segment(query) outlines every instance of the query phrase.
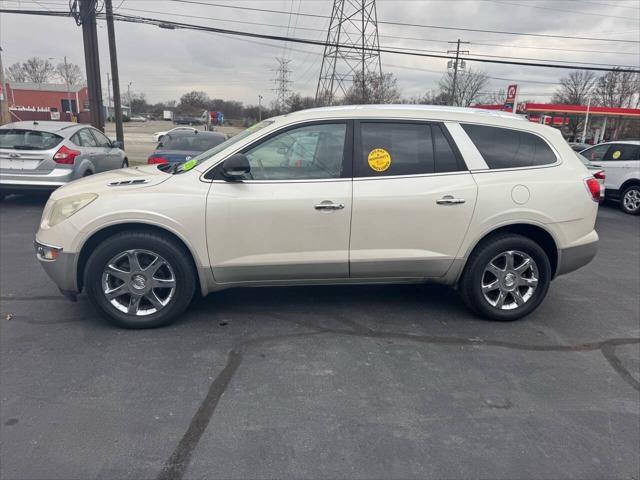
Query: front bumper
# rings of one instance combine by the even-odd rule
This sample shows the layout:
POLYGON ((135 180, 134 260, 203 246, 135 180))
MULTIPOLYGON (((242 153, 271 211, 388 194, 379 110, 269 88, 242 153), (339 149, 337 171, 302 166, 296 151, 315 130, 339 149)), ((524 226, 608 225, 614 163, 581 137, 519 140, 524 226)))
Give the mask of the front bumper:
POLYGON ((599 242, 597 235, 594 230, 595 238, 596 239, 583 244, 562 249, 559 249, 558 267, 556 272, 556 276, 571 272, 576 270, 591 262, 597 253, 599 242))
POLYGON ((55 168, 49 172, 42 172, 38 173, 37 170, 29 171, 20 171, 20 173, 10 170, 3 170, 0 174, 0 189, 4 192, 14 192, 36 190, 53 190, 68 183, 74 179, 74 170, 66 168, 55 168))
POLYGON ((69 294, 74 294, 78 292, 78 288, 76 272, 76 266, 77 254, 73 253, 65 252, 62 248, 35 241, 34 246, 36 250, 36 255, 46 273, 54 282, 65 295, 69 297, 69 294), (53 256, 49 253, 53 250, 55 251, 55 259, 46 258, 53 256))

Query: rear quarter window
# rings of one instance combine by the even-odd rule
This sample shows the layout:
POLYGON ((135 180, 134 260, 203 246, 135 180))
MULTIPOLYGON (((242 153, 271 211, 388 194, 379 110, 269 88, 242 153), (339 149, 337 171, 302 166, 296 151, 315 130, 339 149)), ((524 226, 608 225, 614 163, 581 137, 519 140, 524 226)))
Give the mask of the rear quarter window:
POLYGON ((556 155, 545 141, 537 135, 527 132, 498 127, 469 124, 460 124, 477 148, 487 164, 492 169, 516 168, 554 164, 557 160, 556 155))
POLYGON ((62 141, 63 137, 49 132, 18 129, 0 129, 0 148, 8 149, 27 150, 49 150, 56 146, 62 141))

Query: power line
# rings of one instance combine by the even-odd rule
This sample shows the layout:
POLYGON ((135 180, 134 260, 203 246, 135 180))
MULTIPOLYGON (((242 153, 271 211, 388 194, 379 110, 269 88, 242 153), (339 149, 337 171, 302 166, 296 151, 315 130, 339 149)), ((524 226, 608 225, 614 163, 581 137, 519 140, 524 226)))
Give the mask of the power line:
MULTIPOLYGON (((183 29, 213 32, 222 34, 242 36, 272 40, 320 46, 330 46, 339 47, 344 45, 330 43, 316 40, 291 37, 217 28, 146 17, 132 16, 121 14, 115 14, 114 19, 121 21, 133 23, 145 23, 169 29, 183 29)), ((473 57, 466 57, 466 61, 510 65, 514 65, 534 67, 555 68, 573 70, 612 71, 623 68, 631 72, 640 72, 635 66, 618 66, 617 68, 563 64, 525 62, 473 57)), ((417 57, 449 59, 455 58, 448 55, 431 54, 422 52, 396 49, 384 47, 377 49, 365 48, 364 51, 378 51, 382 53, 386 53, 417 57)), ((37 15, 66 17, 71 16, 66 12, 47 12, 31 10, 7 9, 0 9, 0 13, 31 14, 37 15)), ((102 19, 105 15, 101 14, 97 16, 102 19)))
POLYGON ((571 10, 561 9, 536 5, 530 3, 526 4, 507 1, 499 0, 481 0, 504 5, 511 5, 515 6, 531 8, 535 8, 545 10, 561 12, 566 12, 571 13, 575 15, 585 15, 602 17, 615 18, 634 21, 637 19, 623 16, 612 15, 590 12, 581 11, 577 9, 575 10, 571 10))
MULTIPOLYGON (((379 24, 421 28, 426 28, 484 33, 523 36, 529 36, 547 38, 556 38, 595 41, 601 41, 627 43, 640 43, 640 41, 621 39, 606 39, 591 37, 585 37, 561 35, 530 33, 493 30, 476 29, 461 27, 449 27, 434 25, 405 23, 401 22, 383 21, 378 21, 379 24)), ((174 2, 201 5, 249 11, 254 11, 266 13, 272 13, 289 15, 287 11, 232 5, 228 5, 216 3, 211 3, 195 0, 168 0, 174 2)), ((325 15, 305 13, 298 14, 303 17, 322 18, 331 18, 325 15)))

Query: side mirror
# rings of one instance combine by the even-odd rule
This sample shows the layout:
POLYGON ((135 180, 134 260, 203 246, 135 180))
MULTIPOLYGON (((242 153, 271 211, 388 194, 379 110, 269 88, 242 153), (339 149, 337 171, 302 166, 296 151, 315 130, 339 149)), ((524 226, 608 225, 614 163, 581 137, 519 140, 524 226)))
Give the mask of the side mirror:
POLYGON ((117 141, 112 141, 111 144, 113 148, 123 149, 124 147, 124 146, 123 142, 116 140, 117 141))
POLYGON ((222 174, 225 179, 229 181, 241 181, 243 176, 249 173, 251 169, 248 159, 244 154, 239 153, 231 156, 224 161, 222 167, 222 174))

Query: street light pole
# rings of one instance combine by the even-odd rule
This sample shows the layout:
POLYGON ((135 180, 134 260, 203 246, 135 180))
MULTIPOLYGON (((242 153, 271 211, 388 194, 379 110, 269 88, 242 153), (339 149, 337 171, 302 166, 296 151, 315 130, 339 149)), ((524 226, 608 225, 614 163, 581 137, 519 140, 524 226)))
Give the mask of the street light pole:
POLYGON ((130 88, 132 84, 132 82, 129 82, 127 88, 128 93, 129 113, 129 117, 130 119, 133 115, 131 94, 131 90, 130 88))
POLYGON ((67 94, 68 108, 70 112, 70 116, 73 116, 73 110, 71 102, 70 86, 69 81, 69 69, 67 60, 67 56, 65 54, 64 58, 65 74, 66 87, 67 89, 67 94))
POLYGON ((105 0, 106 17, 110 59, 113 93, 113 99, 114 115, 116 131, 116 139, 124 144, 124 139, 122 119, 122 113, 120 93, 119 72, 117 58, 112 2, 111 0, 105 0))
POLYGON ((591 98, 589 98, 588 101, 587 110, 583 129, 582 136, 582 143, 584 144, 585 142, 587 129, 589 118, 590 108, 591 98))
POLYGON ((259 102, 258 107, 258 122, 262 121, 261 120, 261 102, 263 98, 263 96, 262 95, 258 95, 259 102))

